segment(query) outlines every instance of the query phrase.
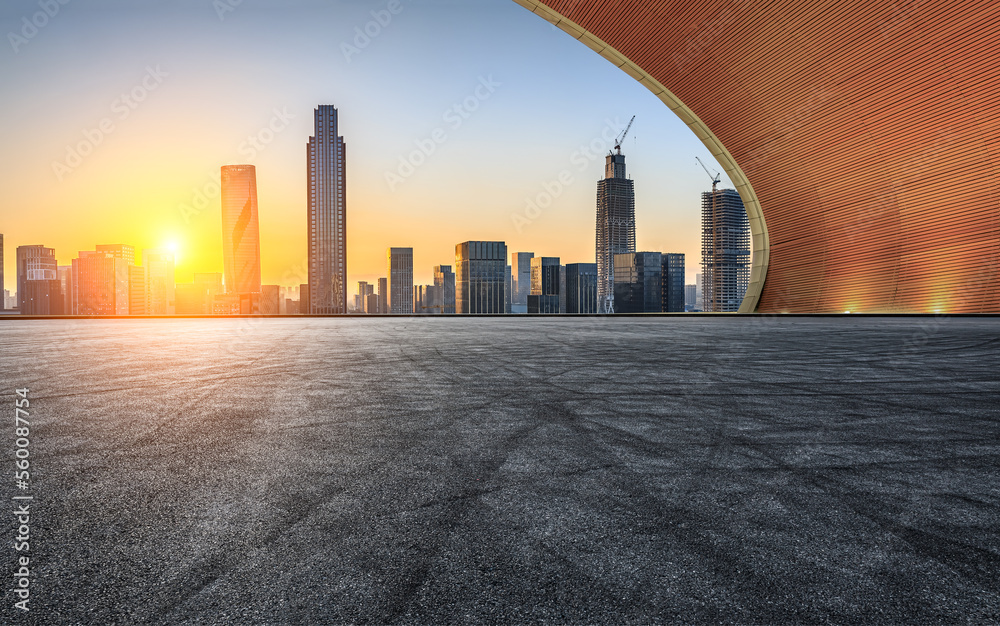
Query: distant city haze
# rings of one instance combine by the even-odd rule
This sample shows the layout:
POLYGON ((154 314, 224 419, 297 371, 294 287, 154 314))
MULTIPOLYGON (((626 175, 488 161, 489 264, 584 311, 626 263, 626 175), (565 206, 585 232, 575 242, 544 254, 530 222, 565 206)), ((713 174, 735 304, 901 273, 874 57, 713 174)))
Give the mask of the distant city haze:
POLYGON ((388 247, 412 247, 414 283, 433 284, 433 266, 455 264, 455 245, 470 240, 505 241, 509 253, 528 251, 569 263, 594 262, 595 183, 603 177, 605 153, 633 114, 637 119, 622 147, 635 183, 637 249, 686 253, 688 282, 693 282, 700 258, 700 196, 711 184, 693 157, 714 162, 690 130, 647 90, 586 47, 509 0, 366 2, 272 1, 156 3, 149 1, 101 0, 65 4, 39 28, 25 30, 25 21, 39 11, 38 2, 15 0, 0 7, 0 29, 6 35, 0 72, 6 96, 0 104, 0 129, 6 141, 0 156, 0 183, 6 192, 0 210, 0 231, 5 235, 5 288, 16 291, 16 246, 37 244, 54 249, 60 266, 99 244, 129 244, 137 250, 169 248, 175 252, 177 283, 191 283, 194 273, 223 272, 220 167, 247 163, 256 167, 262 283, 294 287, 307 282, 306 142, 313 133, 313 110, 323 103, 338 107, 340 131, 347 145, 347 291, 362 279, 374 284, 385 274, 388 247))

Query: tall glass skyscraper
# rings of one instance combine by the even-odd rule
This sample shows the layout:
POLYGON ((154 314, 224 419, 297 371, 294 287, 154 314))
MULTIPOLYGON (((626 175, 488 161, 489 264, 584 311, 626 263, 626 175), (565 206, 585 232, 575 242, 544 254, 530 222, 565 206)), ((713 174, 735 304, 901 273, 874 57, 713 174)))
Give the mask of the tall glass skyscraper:
POLYGON ((619 147, 616 154, 608 154, 606 160, 605 179, 598 182, 597 196, 596 243, 596 260, 598 272, 598 312, 603 313, 614 313, 614 254, 635 253, 636 238, 635 231, 635 205, 633 181, 626 176, 625 156, 621 154, 619 147))
POLYGON ((684 312, 685 308, 685 255, 681 253, 662 253, 661 258, 661 308, 662 312, 684 312))
POLYGON ((506 310, 506 271, 507 248, 504 241, 469 241, 456 245, 456 304, 457 314, 504 314, 506 310))
POLYGON ((226 294, 246 294, 261 293, 261 283, 258 208, 255 165, 231 165, 221 167, 222 226, 223 231, 224 277, 226 294))
POLYGON ((308 205, 308 266, 311 314, 343 314, 347 312, 346 210, 346 146, 338 128, 338 110, 332 105, 321 105, 314 110, 314 134, 307 143, 308 205))
POLYGON ((388 313, 395 314, 410 314, 414 313, 413 258, 413 248, 391 247, 387 251, 388 293, 388 313))

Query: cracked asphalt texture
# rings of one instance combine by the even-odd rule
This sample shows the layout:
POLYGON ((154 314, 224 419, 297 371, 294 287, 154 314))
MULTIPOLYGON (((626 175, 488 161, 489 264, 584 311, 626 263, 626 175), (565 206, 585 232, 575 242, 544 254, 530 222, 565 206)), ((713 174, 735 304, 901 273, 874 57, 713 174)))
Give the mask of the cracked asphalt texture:
MULTIPOLYGON (((449 318, 129 320, 0 320, 1 402, 12 417, 15 386, 31 388, 32 611, 15 612, 8 582, 0 622, 48 624, 391 623, 990 623, 1000 617, 1000 319, 844 318, 449 318)), ((12 572, 15 526, 8 512, 0 523, 7 549, 2 571, 12 572)), ((5 417, 0 451, 13 464, 13 419, 5 417)), ((0 493, 16 495, 9 466, 0 493)))

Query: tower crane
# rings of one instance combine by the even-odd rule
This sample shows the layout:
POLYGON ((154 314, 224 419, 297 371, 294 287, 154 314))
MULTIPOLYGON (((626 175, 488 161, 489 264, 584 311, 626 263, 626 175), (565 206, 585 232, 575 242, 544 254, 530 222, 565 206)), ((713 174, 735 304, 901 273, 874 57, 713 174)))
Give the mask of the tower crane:
POLYGON ((700 159, 697 155, 695 158, 712 180, 712 186, 713 194, 716 190, 716 186, 720 181, 720 172, 718 172, 713 176, 708 169, 700 159))
POLYGON ((712 200, 711 219, 710 224, 703 214, 703 291, 703 306, 705 310, 714 311, 716 301, 721 290, 721 276, 716 267, 719 261, 722 251, 722 243, 721 238, 722 232, 719 212, 716 205, 717 195, 716 187, 720 180, 720 173, 718 172, 713 176, 703 162, 696 155, 696 159, 712 180, 712 200), (706 229, 710 229, 712 240, 712 263, 706 263, 704 258, 707 251, 705 246, 704 235, 706 229))
POLYGON ((623 132, 616 139, 614 148, 619 156, 621 152, 620 147, 632 125, 636 116, 634 114, 623 132))

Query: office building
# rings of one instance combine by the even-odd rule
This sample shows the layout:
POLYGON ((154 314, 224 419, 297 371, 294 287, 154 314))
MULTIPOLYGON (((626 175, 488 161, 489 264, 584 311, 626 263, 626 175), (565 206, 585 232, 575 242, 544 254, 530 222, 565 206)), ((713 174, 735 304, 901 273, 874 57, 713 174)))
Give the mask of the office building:
POLYGON ((224 278, 226 293, 235 294, 261 293, 261 276, 256 171, 254 165, 231 165, 221 167, 221 184, 224 278))
POLYGON ((751 259, 750 252, 750 231, 748 217, 739 193, 731 189, 722 189, 712 192, 702 192, 702 257, 704 310, 715 312, 735 312, 739 310, 749 284, 751 259))
POLYGON ((505 310, 506 269, 507 249, 504 241, 468 241, 456 245, 456 311, 462 314, 503 314, 505 310))
POLYGON ((78 258, 72 260, 73 306, 74 315, 128 315, 130 282, 128 255, 123 249, 114 250, 107 246, 98 246, 104 250, 80 251, 78 258))
POLYGON ((176 313, 175 285, 175 256, 170 250, 144 250, 142 254, 145 286, 145 307, 147 315, 172 315, 176 313))
POLYGON ((311 312, 317 314, 342 314, 347 312, 347 259, 346 198, 346 145, 339 131, 339 111, 334 105, 320 105, 314 111, 314 133, 307 142, 307 178, 308 268, 311 312))
POLYGON ((384 277, 380 277, 378 283, 378 314, 388 314, 388 278, 384 277))
POLYGON ((697 309, 697 284, 689 284, 685 286, 685 310, 689 311, 697 309))
POLYGON ((413 285, 413 314, 427 314, 433 312, 427 309, 434 305, 431 301, 433 294, 433 286, 423 285, 413 285), (431 293, 428 293, 427 288, 431 286, 431 293))
POLYGON ((134 246, 126 244, 100 244, 95 247, 96 252, 111 256, 125 261, 127 265, 135 265, 135 251, 134 246))
POLYGON ((661 258, 661 296, 662 300, 661 307, 661 312, 685 312, 685 255, 680 253, 662 253, 661 258))
POLYGON ((47 248, 41 245, 26 245, 17 247, 16 254, 17 288, 18 309, 21 315, 57 315, 63 313, 63 296, 58 275, 58 265, 53 248, 47 248))
POLYGON ((456 314, 456 279, 451 265, 439 265, 434 267, 434 286, 439 290, 435 305, 440 307, 441 314, 456 314))
POLYGON ((531 259, 531 287, 527 303, 527 313, 532 314, 558 314, 560 310, 560 259, 556 257, 536 257, 531 259))
POLYGON ((365 304, 364 312, 370 315, 379 313, 379 294, 371 293, 365 297, 364 306, 365 304))
POLYGON ((614 256, 615 265, 614 300, 616 313, 649 313, 661 311, 662 301, 661 252, 636 252, 628 254, 618 254, 614 256))
POLYGON ((311 310, 310 293, 308 284, 300 284, 299 289, 299 314, 310 314, 311 310))
POLYGON ((278 315, 281 311, 280 298, 281 290, 279 285, 262 285, 261 290, 259 308, 259 313, 265 315, 278 315))
POLYGON ((140 266, 128 265, 129 285, 129 315, 143 315, 147 314, 147 298, 145 268, 140 266))
POLYGON ((512 303, 511 299, 512 289, 512 275, 511 266, 507 264, 505 272, 505 314, 510 314, 512 309, 512 303))
POLYGON ((534 256, 534 252, 518 252, 511 254, 511 272, 512 276, 511 283, 512 292, 511 301, 511 313, 527 313, 527 298, 531 290, 531 260, 534 256))
POLYGON ((593 314, 597 312, 597 292, 598 276, 596 263, 573 263, 565 265, 566 305, 566 313, 575 314, 593 314))
POLYGON ((72 265, 57 266, 57 275, 60 282, 60 289, 62 293, 63 300, 61 304, 63 313, 67 315, 72 314, 72 265))
POLYGON ((635 253, 636 238, 635 229, 635 206, 633 181, 627 178, 625 159, 619 148, 616 154, 607 154, 606 159, 605 178, 598 183, 597 197, 596 244, 596 260, 599 278, 598 289, 599 311, 604 314, 616 311, 613 301, 614 295, 615 254, 635 253))
POLYGON ((387 300, 388 314, 413 314, 413 248, 392 247, 387 250, 388 289, 387 300))
POLYGON ((702 311, 704 310, 703 285, 703 276, 701 273, 697 273, 695 277, 696 293, 696 297, 695 308, 702 311))

